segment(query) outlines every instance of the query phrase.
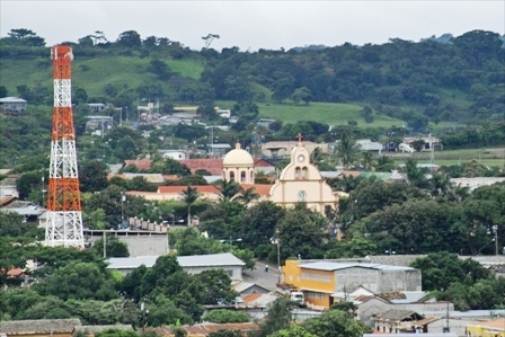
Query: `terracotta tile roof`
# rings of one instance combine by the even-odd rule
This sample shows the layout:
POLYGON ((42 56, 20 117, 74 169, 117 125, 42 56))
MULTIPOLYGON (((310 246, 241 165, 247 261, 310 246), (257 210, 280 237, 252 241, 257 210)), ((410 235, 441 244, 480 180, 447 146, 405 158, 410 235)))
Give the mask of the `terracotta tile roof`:
MULTIPOLYGON (((158 193, 167 193, 176 194, 181 193, 187 189, 187 186, 183 185, 176 185, 170 186, 159 186, 158 191, 158 193)), ((219 189, 214 185, 196 185, 191 187, 196 188, 197 192, 199 193, 205 194, 212 193, 219 193, 219 189)))
POLYGON ((8 204, 16 199, 16 197, 14 196, 0 196, 0 206, 3 206, 8 204))
POLYGON ((16 278, 24 274, 24 272, 22 268, 13 268, 7 271, 7 277, 10 278, 16 278))
POLYGON ((260 293, 249 293, 251 294, 244 295, 242 298, 242 300, 246 303, 250 303, 256 300, 264 294, 260 293))
POLYGON ((486 328, 491 329, 497 329, 500 331, 505 331, 505 318, 498 318, 498 319, 483 321, 476 324, 474 325, 479 325, 486 328))
POLYGON ((212 175, 222 175, 223 166, 222 159, 203 158, 201 159, 189 159, 179 161, 188 168, 193 174, 199 170, 204 170, 208 171, 212 175))
POLYGON ((263 159, 262 159, 256 158, 258 159, 254 159, 254 163, 255 167, 272 167, 275 165, 273 165, 269 162, 263 159))
MULTIPOLYGON (((216 332, 220 330, 224 330, 239 331, 246 337, 246 333, 251 332, 259 331, 259 327, 258 324, 250 322, 242 323, 225 323, 221 324, 206 322, 198 324, 189 326, 189 325, 181 326, 187 333, 187 337, 203 337, 207 336, 211 333, 216 332)), ((163 326, 165 327, 150 329, 148 330, 154 331, 162 336, 169 337, 175 336, 171 328, 163 326)))
POLYGON ((152 160, 146 159, 142 159, 138 160, 124 160, 125 166, 133 166, 142 171, 143 170, 148 170, 151 168, 152 164, 152 160))
POLYGON ((261 196, 269 196, 270 194, 270 190, 273 185, 267 184, 242 184, 241 187, 245 190, 249 189, 250 188, 254 188, 256 192, 257 193, 261 196))

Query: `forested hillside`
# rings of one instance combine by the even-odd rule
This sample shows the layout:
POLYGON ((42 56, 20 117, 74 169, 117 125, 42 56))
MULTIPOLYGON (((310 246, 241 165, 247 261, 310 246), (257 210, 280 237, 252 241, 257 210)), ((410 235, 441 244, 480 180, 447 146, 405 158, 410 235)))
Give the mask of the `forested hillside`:
MULTIPOLYGON (((472 31, 454 38, 444 39, 428 39, 418 42, 394 39, 386 44, 357 46, 347 43, 343 45, 318 49, 306 48, 295 48, 291 50, 260 50, 256 52, 244 52, 236 48, 226 48, 219 52, 213 49, 192 50, 164 37, 142 37, 133 30, 121 34, 115 42, 107 41, 100 32, 79 39, 78 43, 72 43, 75 55, 74 76, 76 82, 74 100, 97 100, 108 101, 120 106, 132 107, 141 100, 159 99, 163 103, 185 102, 198 104, 204 101, 221 100, 305 104, 315 101, 369 105, 374 113, 423 125, 430 121, 468 122, 486 120, 503 120, 505 115, 505 56, 504 39, 494 32, 472 31)), ((34 103, 51 103, 51 87, 49 51, 43 39, 27 29, 12 30, 8 37, 0 39, 0 95, 19 95, 34 103)))

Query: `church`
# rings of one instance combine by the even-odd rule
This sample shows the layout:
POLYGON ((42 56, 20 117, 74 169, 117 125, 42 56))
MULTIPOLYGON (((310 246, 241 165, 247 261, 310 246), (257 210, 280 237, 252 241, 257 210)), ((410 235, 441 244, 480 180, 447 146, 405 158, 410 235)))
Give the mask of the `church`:
POLYGON ((297 145, 292 148, 290 156, 290 162, 282 171, 274 185, 262 185, 254 184, 254 161, 251 155, 237 143, 235 148, 226 154, 223 159, 223 179, 227 181, 234 181, 246 188, 255 188, 260 196, 260 200, 269 200, 281 206, 289 208, 294 206, 299 203, 305 203, 309 209, 325 214, 329 211, 337 209, 339 200, 338 194, 334 192, 331 188, 321 176, 317 167, 311 163, 309 151, 304 147, 303 142, 299 138, 297 145))

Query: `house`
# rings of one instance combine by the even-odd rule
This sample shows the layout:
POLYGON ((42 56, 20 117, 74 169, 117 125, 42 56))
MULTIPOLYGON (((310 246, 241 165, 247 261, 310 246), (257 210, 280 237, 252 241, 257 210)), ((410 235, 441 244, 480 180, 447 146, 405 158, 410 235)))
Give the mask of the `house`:
POLYGON ((282 268, 281 283, 304 293, 307 304, 313 308, 322 309, 327 309, 335 302, 341 300, 339 293, 350 293, 359 287, 363 287, 375 293, 410 291, 421 291, 421 272, 415 268, 370 263, 354 262, 334 262, 330 260, 313 260, 305 261, 288 259, 282 268))
POLYGON ((163 159, 170 159, 177 160, 177 161, 189 159, 189 154, 186 150, 168 149, 160 149, 158 151, 163 159))
POLYGON ((34 222, 38 221, 41 216, 46 212, 46 209, 36 204, 29 201, 25 201, 19 200, 13 198, 9 198, 10 201, 3 204, 0 208, 0 212, 11 213, 15 213, 24 217, 25 221, 29 221, 34 222))
POLYGON ((152 160, 148 159, 141 159, 137 160, 125 160, 124 162, 124 166, 125 168, 129 167, 133 167, 137 169, 139 171, 146 171, 150 169, 152 165, 152 160))
POLYGON ((215 143, 211 144, 207 144, 209 145, 207 146, 209 155, 213 157, 218 157, 220 158, 224 156, 231 148, 230 144, 226 143, 215 143))
POLYGON ((0 321, 0 336, 13 337, 15 336, 20 337, 71 337, 73 332, 76 327, 81 326, 81 323, 79 319, 42 319, 38 320, 24 320, 4 321, 0 321))
MULTIPOLYGON (((177 256, 176 258, 178 263, 184 271, 190 274, 197 274, 209 270, 223 269, 230 277, 234 281, 241 281, 243 268, 245 267, 245 263, 230 253, 220 253, 216 254, 212 254, 187 256, 177 256)), ((109 265, 107 268, 119 271, 126 274, 143 265, 148 268, 151 268, 155 263, 159 256, 137 256, 135 257, 129 257, 109 258, 107 261, 109 265)))
POLYGON ((375 142, 370 140, 371 139, 360 139, 356 141, 356 146, 359 150, 367 152, 376 152, 380 154, 381 153, 383 149, 383 145, 379 142, 375 142))
POLYGON ((427 333, 427 324, 431 321, 438 319, 436 318, 429 318, 427 319, 414 311, 408 310, 402 310, 392 309, 382 313, 381 313, 375 317, 374 331, 377 333, 427 333))
MULTIPOLYGON (((284 158, 289 157, 293 148, 299 145, 299 141, 272 141, 262 144, 261 148, 262 156, 269 158, 284 158)), ((329 147, 327 143, 317 143, 310 141, 302 141, 303 147, 306 148, 310 155, 318 147, 322 153, 329 153, 329 147)))
POLYGON ((27 107, 27 101, 24 99, 17 97, 3 97, 5 98, 0 98, 0 112, 5 114, 8 115, 19 115, 25 112, 27 107))
POLYGON ((260 118, 256 124, 259 128, 260 127, 267 129, 270 129, 271 125, 275 123, 276 121, 275 119, 269 118, 260 118))
MULTIPOLYGON (((431 134, 427 136, 403 137, 403 143, 408 144, 412 148, 417 150, 418 149, 423 152, 426 151, 438 150, 442 150, 443 148, 440 138, 434 137, 431 134)), ((408 151, 402 151, 405 152, 410 152, 408 151)))
MULTIPOLYGON (((412 333, 381 333, 380 335, 376 334, 363 334, 363 337, 379 337, 377 336, 384 337, 413 337, 412 333)), ((454 333, 448 332, 449 333, 443 332, 439 333, 426 333, 420 334, 420 336, 425 337, 458 337, 458 335, 454 333)), ((417 336, 415 333, 414 335, 417 336)))
MULTIPOLYGON (((239 331, 242 336, 248 336, 258 332, 260 329, 259 324, 251 322, 239 323, 218 323, 205 322, 192 325, 184 325, 180 327, 185 331, 187 337, 204 337, 209 336, 209 334, 224 330, 233 331, 239 331)), ((173 328, 166 326, 156 328, 148 329, 148 331, 154 331, 157 335, 165 337, 175 337, 175 333, 173 328)))
POLYGON ((275 166, 266 160, 257 158, 255 158, 254 161, 254 166, 255 172, 256 174, 261 173, 267 175, 274 175, 276 171, 276 170, 275 166))
POLYGON ((471 191, 483 186, 489 186, 494 184, 501 183, 505 182, 505 177, 475 177, 471 178, 451 178, 450 181, 453 186, 467 188, 471 191))
POLYGON ((154 173, 134 173, 124 172, 126 173, 122 173, 114 175, 113 177, 117 177, 129 181, 139 177, 150 183, 157 184, 162 184, 165 182, 165 178, 162 174, 154 173))
POLYGON ((13 175, 9 174, 11 170, 7 169, 1 171, 0 175, 5 176, 4 178, 0 180, 0 197, 5 196, 11 196, 17 198, 19 197, 19 191, 18 193, 16 182, 19 177, 19 175, 13 175))
POLYGON ((231 110, 229 109, 224 109, 217 106, 214 108, 217 115, 222 118, 226 119, 230 119, 231 115, 231 110))
POLYGON ((121 324, 112 324, 110 325, 86 325, 76 326, 73 332, 73 337, 83 336, 88 337, 93 337, 97 334, 108 330, 131 331, 135 331, 131 325, 121 324))
MULTIPOLYGON (((203 158, 199 159, 192 159, 180 160, 181 164, 185 165, 190 170, 193 175, 199 172, 206 172, 211 174, 209 175, 214 175, 222 176, 223 168, 223 163, 221 159, 209 158, 203 158)), ((210 174, 206 174, 204 175, 208 175, 210 174)))
MULTIPOLYGON (((172 200, 183 200, 183 193, 187 190, 188 186, 182 185, 169 185, 167 186, 159 186, 157 192, 130 191, 126 192, 127 195, 142 197, 147 200, 155 201, 172 200)), ((214 201, 219 199, 220 193, 218 188, 214 185, 196 185, 191 187, 196 189, 199 195, 199 198, 214 201)))
POLYGON ((95 113, 93 114, 100 113, 101 113, 107 109, 107 105, 103 103, 88 103, 87 105, 90 113, 95 113))
POLYGON ((93 115, 86 116, 87 121, 85 125, 85 132, 100 136, 104 135, 108 131, 112 129, 113 125, 113 117, 111 116, 93 115))
POLYGON ((239 282, 232 285, 234 291, 241 297, 251 294, 266 294, 270 292, 270 290, 263 287, 255 283, 249 282, 239 282))

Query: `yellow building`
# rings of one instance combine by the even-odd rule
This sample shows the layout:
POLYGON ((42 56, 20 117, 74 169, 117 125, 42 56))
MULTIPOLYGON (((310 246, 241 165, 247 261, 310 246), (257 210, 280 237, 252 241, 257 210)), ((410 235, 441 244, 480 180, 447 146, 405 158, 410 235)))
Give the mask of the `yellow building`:
POLYGON ((323 260, 317 261, 288 260, 282 268, 282 276, 281 283, 295 290, 303 292, 306 304, 315 309, 328 309, 336 301, 342 300, 361 287, 373 293, 380 293, 410 291, 422 291, 420 271, 410 267, 397 266, 367 263, 350 262, 350 263, 327 261, 323 260))
POLYGON ((301 141, 300 139, 297 145, 291 149, 291 158, 290 162, 282 171, 280 176, 272 187, 270 193, 270 200, 275 203, 284 207, 293 207, 298 203, 305 203, 308 208, 324 214, 331 209, 337 209, 339 200, 337 193, 333 192, 331 188, 322 177, 317 167, 310 162, 310 154, 301 141))
POLYGON ((499 318, 499 319, 484 321, 477 324, 472 324, 467 326, 467 336, 472 337, 505 337, 505 318, 499 318))

